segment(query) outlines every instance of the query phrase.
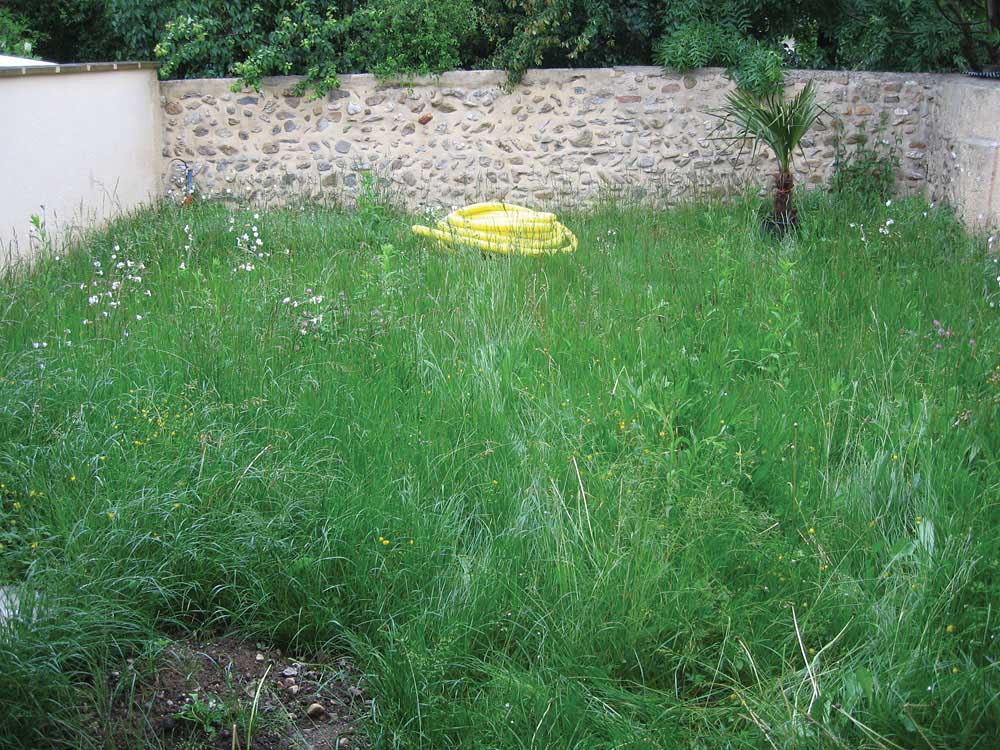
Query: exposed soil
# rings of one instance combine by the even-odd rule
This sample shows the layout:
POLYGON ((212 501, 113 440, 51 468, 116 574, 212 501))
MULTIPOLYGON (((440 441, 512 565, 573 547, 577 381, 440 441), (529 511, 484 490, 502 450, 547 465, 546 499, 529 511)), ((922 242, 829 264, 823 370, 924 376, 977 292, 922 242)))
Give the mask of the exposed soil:
POLYGON ((251 747, 256 750, 342 750, 367 747, 361 722, 372 711, 359 678, 347 659, 316 663, 299 661, 273 649, 265 649, 227 639, 206 642, 174 641, 149 660, 131 660, 124 670, 111 674, 115 697, 101 742, 106 747, 128 748, 138 745, 176 750, 248 748, 248 729, 252 728, 251 747))

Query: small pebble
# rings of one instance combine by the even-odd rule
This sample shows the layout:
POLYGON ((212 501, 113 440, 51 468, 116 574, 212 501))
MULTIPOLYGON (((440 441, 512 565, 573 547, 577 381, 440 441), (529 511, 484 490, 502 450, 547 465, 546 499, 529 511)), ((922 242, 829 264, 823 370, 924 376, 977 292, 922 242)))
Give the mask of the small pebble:
POLYGON ((298 675, 298 670, 293 667, 287 667, 282 671, 282 675, 287 678, 290 677, 294 677, 298 675))
POLYGON ((255 658, 257 662, 262 662, 266 659, 265 658, 262 653, 257 653, 255 658))
POLYGON ((324 706, 319 703, 312 703, 307 709, 307 714, 309 718, 316 720, 322 719, 326 714, 324 706))

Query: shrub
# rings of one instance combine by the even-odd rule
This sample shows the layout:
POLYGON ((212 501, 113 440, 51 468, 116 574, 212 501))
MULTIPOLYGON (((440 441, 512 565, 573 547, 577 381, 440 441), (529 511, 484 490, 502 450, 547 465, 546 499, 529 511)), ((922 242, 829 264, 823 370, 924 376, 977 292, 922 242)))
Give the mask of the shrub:
POLYGON ((462 50, 476 29, 474 5, 470 0, 371 0, 348 14, 339 14, 323 0, 272 0, 266 3, 249 3, 218 0, 201 0, 181 5, 190 11, 167 22, 155 52, 163 64, 163 76, 237 76, 240 86, 258 88, 264 76, 298 74, 306 76, 297 93, 311 90, 319 96, 338 85, 337 72, 345 70, 366 70, 385 76, 434 73, 463 66, 462 50))
POLYGON ((785 62, 781 53, 757 41, 746 41, 740 48, 737 61, 727 71, 740 89, 758 97, 764 97, 781 92, 784 82, 785 62))
MULTIPOLYGON (((109 0, 111 11, 111 24, 120 41, 120 57, 125 59, 142 60, 151 60, 155 57, 154 49, 164 32, 167 22, 182 14, 178 1, 152 0, 109 0)), ((185 8, 184 15, 189 14, 185 8)))
POLYGON ((30 28, 26 19, 5 9, 0 9, 0 53, 23 57, 35 57, 34 51, 38 42, 39 35, 30 28))
POLYGON ((739 58, 738 53, 742 40, 733 30, 724 28, 718 24, 699 21, 682 24, 676 31, 663 37, 656 47, 656 62, 665 68, 682 72, 711 65, 731 66, 739 58))
POLYGON ((899 141, 892 142, 887 140, 877 131, 867 141, 856 144, 852 150, 838 137, 831 188, 833 193, 851 195, 866 200, 886 201, 895 194, 896 174, 900 164, 899 141))
POLYGON ((784 81, 785 59, 783 53, 763 43, 742 35, 735 27, 702 21, 684 23, 671 33, 663 37, 656 47, 656 61, 664 68, 681 72, 710 65, 725 67, 740 89, 759 97, 763 97, 781 90, 784 81))
POLYGON ((482 46, 486 63, 506 70, 512 82, 518 82, 528 68, 534 66, 601 66, 649 62, 652 55, 652 41, 658 37, 662 28, 659 21, 662 10, 661 3, 651 0, 631 0, 619 3, 608 0, 489 0, 481 4, 482 46))
POLYGON ((366 70, 384 76, 437 73, 463 67, 469 60, 463 58, 463 51, 477 31, 477 17, 472 0, 372 0, 346 20, 348 43, 347 63, 351 69, 366 70))
POLYGON ((341 57, 338 44, 343 36, 343 22, 324 11, 323 3, 313 0, 273 0, 263 3, 232 2, 219 0, 201 0, 184 4, 191 12, 166 23, 163 35, 154 52, 163 64, 161 72, 164 77, 237 76, 242 86, 259 87, 263 76, 299 73, 307 76, 300 87, 301 92, 310 86, 320 95, 337 85, 336 66, 341 57))

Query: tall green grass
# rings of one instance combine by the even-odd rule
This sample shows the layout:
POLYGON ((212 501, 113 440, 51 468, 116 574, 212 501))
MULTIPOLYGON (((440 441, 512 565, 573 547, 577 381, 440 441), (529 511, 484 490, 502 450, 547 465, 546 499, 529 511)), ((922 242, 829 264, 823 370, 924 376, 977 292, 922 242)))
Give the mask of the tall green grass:
POLYGON ((349 653, 369 676, 374 705, 370 736, 379 748, 996 748, 1000 716, 997 636, 1000 365, 995 270, 984 239, 967 236, 945 211, 914 200, 877 207, 810 194, 801 199, 802 230, 778 246, 759 235, 751 204, 687 206, 663 213, 616 205, 564 219, 581 239, 576 255, 533 259, 442 253, 408 234, 410 219, 368 201, 352 214, 324 208, 251 212, 209 203, 126 218, 59 259, 44 257, 30 273, 8 272, 0 296, 0 583, 14 585, 37 609, 0 632, 0 747, 84 745, 106 716, 109 669, 159 639, 193 631, 235 634, 305 652, 349 653))

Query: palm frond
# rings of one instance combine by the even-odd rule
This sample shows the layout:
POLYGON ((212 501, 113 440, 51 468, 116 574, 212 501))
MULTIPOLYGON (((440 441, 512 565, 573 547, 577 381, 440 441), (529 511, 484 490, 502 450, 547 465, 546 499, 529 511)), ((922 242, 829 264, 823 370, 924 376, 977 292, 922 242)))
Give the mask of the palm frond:
POLYGON ((799 93, 787 100, 779 93, 760 98, 739 89, 730 93, 721 115, 724 122, 733 122, 740 131, 732 138, 739 139, 752 138, 769 146, 775 154, 782 172, 789 171, 794 150, 798 147, 803 137, 813 125, 824 110, 817 102, 813 82, 809 81, 799 93))

